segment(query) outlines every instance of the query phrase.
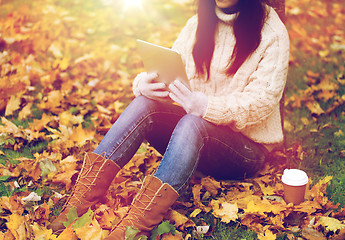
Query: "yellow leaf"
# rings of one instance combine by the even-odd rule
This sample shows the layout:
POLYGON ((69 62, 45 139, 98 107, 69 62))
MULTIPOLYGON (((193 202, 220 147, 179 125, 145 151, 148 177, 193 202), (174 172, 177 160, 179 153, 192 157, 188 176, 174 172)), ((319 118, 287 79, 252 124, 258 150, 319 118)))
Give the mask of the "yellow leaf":
POLYGON ((14 111, 18 110, 20 106, 21 101, 21 97, 17 97, 13 95, 12 95, 8 103, 7 104, 5 114, 5 116, 12 115, 14 111))
POLYGON ((21 216, 15 213, 10 215, 9 214, 8 221, 6 224, 7 227, 11 232, 15 238, 16 239, 27 239, 27 231, 25 223, 26 223, 25 220, 24 216, 21 216))
POLYGON ((28 103, 19 113, 19 119, 22 120, 31 115, 32 111, 31 112, 31 108, 33 104, 32 103, 28 103))
POLYGON ((307 126, 308 124, 309 126, 309 122, 308 118, 302 117, 301 120, 302 123, 307 126))
POLYGON ((196 217, 201 211, 202 213, 202 210, 198 208, 194 210, 190 215, 190 217, 196 217))
POLYGON ((228 202, 225 202, 223 198, 216 200, 212 200, 210 204, 212 206, 213 210, 213 215, 221 219, 222 222, 228 223, 231 221, 235 221, 238 217, 238 210, 237 203, 233 204, 228 202))
POLYGON ((323 209, 317 201, 306 201, 294 207, 295 211, 308 213, 310 215, 317 211, 323 209))
POLYGON ((265 175, 259 178, 255 178, 254 181, 257 182, 260 187, 263 194, 267 196, 273 195, 275 194, 275 190, 273 186, 271 186, 272 182, 271 175, 265 175))
POLYGON ((344 229, 345 228, 345 224, 343 224, 337 219, 329 217, 323 217, 325 216, 321 217, 317 223, 317 225, 320 225, 324 227, 329 231, 337 232, 335 231, 342 229, 344 229))
POLYGON ((70 59, 66 57, 65 57, 59 61, 59 68, 63 71, 67 69, 69 67, 70 59))
POLYGON ((116 101, 114 104, 114 108, 116 113, 121 113, 122 111, 123 106, 124 108, 124 103, 120 102, 121 101, 116 101))
POLYGON ((57 238, 57 236, 52 233, 52 229, 48 229, 41 226, 36 222, 35 221, 32 227, 33 233, 35 237, 34 239, 37 240, 45 239, 48 240, 56 240, 57 238))
POLYGON ((246 213, 257 213, 262 215, 266 215, 264 214, 267 213, 271 212, 275 210, 276 211, 275 207, 271 204, 265 199, 262 200, 257 202, 254 202, 253 200, 249 202, 246 209, 244 209, 246 213))
POLYGON ((264 234, 261 234, 258 236, 259 240, 276 240, 276 236, 277 238, 276 234, 273 234, 273 232, 271 230, 267 229, 264 234))
POLYGON ((60 124, 67 126, 71 126, 75 124, 80 124, 84 121, 83 116, 79 115, 80 116, 76 116, 71 113, 68 111, 63 111, 59 116, 60 120, 60 124))
POLYGON ((108 109, 98 104, 97 107, 97 109, 101 112, 106 114, 111 115, 112 112, 108 109))
POLYGON ((54 90, 49 92, 47 98, 44 98, 45 101, 42 101, 40 104, 40 108, 53 110, 58 107, 61 107, 61 101, 62 101, 64 97, 61 92, 57 90, 54 90))
POLYGON ((312 187, 309 191, 306 191, 306 199, 314 201, 316 201, 322 205, 323 205, 327 204, 328 200, 328 198, 326 194, 326 189, 329 182, 331 181, 332 177, 333 176, 327 176, 323 179, 319 180, 319 182, 312 187))
POLYGON ((322 50, 324 51, 319 51, 319 56, 323 58, 328 56, 329 54, 329 50, 322 50))
POLYGON ((324 113, 324 111, 321 107, 318 102, 308 102, 307 101, 306 106, 311 112, 312 113, 319 115, 324 113))
POLYGON ((7 231, 3 233, 3 232, 0 231, 0 239, 7 240, 15 240, 15 239, 12 233, 8 230, 7 231))
POLYGON ((48 50, 53 54, 55 58, 62 58, 63 56, 62 51, 61 53, 60 46, 59 47, 57 43, 52 43, 48 50))

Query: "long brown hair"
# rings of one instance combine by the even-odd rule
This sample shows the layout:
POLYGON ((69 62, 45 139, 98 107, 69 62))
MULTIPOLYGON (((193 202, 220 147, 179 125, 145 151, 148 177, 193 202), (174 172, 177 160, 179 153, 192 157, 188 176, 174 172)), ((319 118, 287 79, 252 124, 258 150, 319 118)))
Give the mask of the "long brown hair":
MULTIPOLYGON (((261 41, 261 32, 267 15, 265 6, 262 0, 239 0, 237 8, 238 10, 237 16, 234 22, 233 28, 236 41, 234 49, 226 70, 228 76, 234 75, 243 63, 258 47, 261 41)), ((214 0, 199 0, 198 5, 198 25, 196 33, 196 41, 193 48, 193 56, 197 71, 200 74, 205 74, 205 67, 209 78, 210 66, 215 44, 215 33, 218 21, 219 21, 214 10, 216 5, 214 0)))

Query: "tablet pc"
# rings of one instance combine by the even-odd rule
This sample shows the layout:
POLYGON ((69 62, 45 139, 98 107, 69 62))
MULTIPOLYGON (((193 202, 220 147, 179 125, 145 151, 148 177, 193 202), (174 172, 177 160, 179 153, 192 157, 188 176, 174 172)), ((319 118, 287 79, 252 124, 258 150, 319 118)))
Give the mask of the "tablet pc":
POLYGON ((147 72, 158 72, 158 79, 156 80, 163 82, 168 85, 178 78, 182 83, 190 89, 190 87, 188 79, 182 59, 179 53, 171 49, 157 45, 141 40, 137 39, 137 43, 138 51, 142 59, 145 68, 147 72))

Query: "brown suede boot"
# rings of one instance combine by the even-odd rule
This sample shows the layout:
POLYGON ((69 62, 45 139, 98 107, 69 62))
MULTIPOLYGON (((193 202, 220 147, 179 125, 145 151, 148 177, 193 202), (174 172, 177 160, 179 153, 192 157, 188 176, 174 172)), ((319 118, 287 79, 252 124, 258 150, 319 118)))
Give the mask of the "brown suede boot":
POLYGON ((77 211, 79 217, 88 211, 89 208, 101 200, 105 195, 112 181, 120 169, 120 167, 111 160, 105 158, 100 155, 93 153, 86 153, 85 156, 82 168, 80 172, 75 185, 70 196, 67 200, 60 214, 48 227, 52 229, 54 233, 59 234, 66 228, 62 223, 67 221, 67 217, 66 215, 72 207, 75 207, 77 211))
POLYGON ((172 205, 175 202, 179 195, 169 184, 165 183, 163 184, 161 180, 153 176, 147 176, 144 181, 143 185, 141 189, 134 199, 128 212, 125 216, 112 231, 109 235, 105 240, 125 240, 125 231, 128 226, 132 226, 139 229, 141 231, 136 236, 144 235, 149 236, 152 229, 162 221, 164 216, 172 205))

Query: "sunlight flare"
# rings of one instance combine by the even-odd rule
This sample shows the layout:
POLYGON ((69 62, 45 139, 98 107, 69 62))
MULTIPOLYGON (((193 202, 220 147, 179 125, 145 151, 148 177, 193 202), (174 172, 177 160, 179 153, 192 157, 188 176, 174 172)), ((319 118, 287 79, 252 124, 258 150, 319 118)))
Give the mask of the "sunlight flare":
POLYGON ((141 8, 142 6, 142 0, 125 0, 124 7, 124 9, 127 9, 135 7, 137 8, 141 8))

